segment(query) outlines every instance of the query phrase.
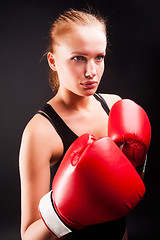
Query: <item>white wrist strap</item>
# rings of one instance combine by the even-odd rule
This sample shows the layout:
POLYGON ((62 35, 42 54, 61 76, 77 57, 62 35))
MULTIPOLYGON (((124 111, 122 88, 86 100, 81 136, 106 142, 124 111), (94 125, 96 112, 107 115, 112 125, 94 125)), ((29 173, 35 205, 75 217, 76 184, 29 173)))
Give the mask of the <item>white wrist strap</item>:
POLYGON ((52 196, 52 191, 50 191, 50 192, 43 196, 40 201, 39 206, 39 210, 42 218, 45 223, 50 230, 59 238, 71 232, 72 232, 69 228, 68 229, 60 219, 55 211, 53 205, 52 207, 51 194, 52 196))

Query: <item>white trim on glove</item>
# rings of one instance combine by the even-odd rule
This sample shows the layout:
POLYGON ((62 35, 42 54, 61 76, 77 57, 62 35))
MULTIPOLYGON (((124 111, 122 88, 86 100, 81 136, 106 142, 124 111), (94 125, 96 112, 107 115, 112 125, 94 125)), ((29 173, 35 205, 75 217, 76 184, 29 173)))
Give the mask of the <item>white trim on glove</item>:
POLYGON ((145 173, 145 170, 147 162, 147 153, 146 156, 143 167, 143 173, 145 173))
POLYGON ((59 238, 71 232, 72 232, 69 228, 64 225, 64 224, 58 216, 54 209, 54 206, 53 208, 51 198, 52 192, 51 190, 50 192, 43 196, 40 201, 39 205, 39 209, 41 216, 43 220, 47 226, 51 231, 52 232, 59 238))

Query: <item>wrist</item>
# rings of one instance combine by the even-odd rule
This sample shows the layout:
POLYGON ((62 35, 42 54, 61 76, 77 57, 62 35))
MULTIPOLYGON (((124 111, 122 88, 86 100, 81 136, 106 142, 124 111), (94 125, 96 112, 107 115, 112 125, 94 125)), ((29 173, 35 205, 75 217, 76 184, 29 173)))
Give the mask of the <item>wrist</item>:
POLYGON ((62 221, 57 214, 52 202, 52 191, 50 191, 50 192, 43 196, 40 201, 39 206, 39 210, 41 217, 44 222, 46 226, 53 234, 59 238, 64 236, 72 232, 62 221))

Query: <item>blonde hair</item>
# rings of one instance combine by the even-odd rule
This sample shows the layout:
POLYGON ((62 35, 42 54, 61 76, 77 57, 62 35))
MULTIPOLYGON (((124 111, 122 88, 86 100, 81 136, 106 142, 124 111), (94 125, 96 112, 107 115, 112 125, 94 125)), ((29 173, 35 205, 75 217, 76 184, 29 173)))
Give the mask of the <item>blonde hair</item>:
MULTIPOLYGON (((92 25, 98 25, 102 27, 102 29, 106 35, 107 38, 106 25, 106 20, 99 13, 95 13, 91 12, 91 10, 80 11, 71 9, 72 10, 67 11, 60 15, 57 19, 52 25, 50 29, 49 38, 49 46, 48 51, 54 53, 55 51, 55 47, 58 43, 58 39, 70 31, 73 27, 73 25, 79 25, 83 26, 92 25)), ((54 92, 56 94, 58 90, 59 86, 59 81, 57 72, 50 69, 49 76, 49 83, 51 88, 54 92)))

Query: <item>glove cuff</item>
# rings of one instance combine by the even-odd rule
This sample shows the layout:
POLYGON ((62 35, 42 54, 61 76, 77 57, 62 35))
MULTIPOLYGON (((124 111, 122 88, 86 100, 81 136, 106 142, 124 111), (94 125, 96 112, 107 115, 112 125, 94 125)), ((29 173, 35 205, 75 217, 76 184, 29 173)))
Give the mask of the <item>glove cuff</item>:
POLYGON ((66 227, 57 214, 52 203, 52 191, 50 191, 50 192, 43 196, 40 201, 39 206, 39 211, 42 218, 42 219, 50 231, 59 238, 67 234, 73 232, 67 227, 66 227))

